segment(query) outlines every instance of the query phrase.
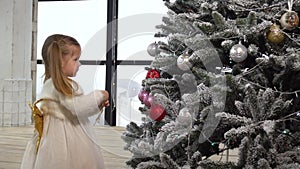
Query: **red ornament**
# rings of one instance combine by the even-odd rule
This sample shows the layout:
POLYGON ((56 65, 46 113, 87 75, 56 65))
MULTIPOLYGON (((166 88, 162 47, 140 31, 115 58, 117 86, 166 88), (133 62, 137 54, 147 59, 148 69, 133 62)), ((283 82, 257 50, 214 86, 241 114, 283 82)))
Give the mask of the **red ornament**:
POLYGON ((151 78, 160 78, 160 72, 158 70, 154 69, 149 69, 151 70, 148 70, 146 77, 146 79, 151 78))
POLYGON ((152 120, 159 121, 160 121, 165 117, 166 113, 165 109, 160 105, 156 104, 152 105, 149 111, 149 116, 152 120))

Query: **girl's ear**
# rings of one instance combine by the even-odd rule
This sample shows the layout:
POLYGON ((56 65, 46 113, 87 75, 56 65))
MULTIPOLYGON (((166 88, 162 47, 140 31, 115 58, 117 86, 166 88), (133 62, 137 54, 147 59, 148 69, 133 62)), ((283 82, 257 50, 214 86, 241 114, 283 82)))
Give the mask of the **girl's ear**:
POLYGON ((63 59, 61 59, 61 68, 63 68, 65 64, 66 61, 63 59))
POLYGON ((61 67, 64 67, 64 61, 65 60, 61 59, 61 67))
POLYGON ((66 56, 65 58, 61 58, 61 67, 64 67, 65 63, 66 65, 67 60, 66 56))

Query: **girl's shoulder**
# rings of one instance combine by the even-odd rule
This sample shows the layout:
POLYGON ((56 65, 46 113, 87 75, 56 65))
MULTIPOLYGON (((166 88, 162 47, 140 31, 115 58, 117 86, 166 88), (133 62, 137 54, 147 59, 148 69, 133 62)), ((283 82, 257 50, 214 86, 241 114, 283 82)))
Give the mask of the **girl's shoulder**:
MULTIPOLYGON (((51 78, 47 79, 49 80, 46 80, 44 84, 42 89, 41 94, 40 96, 44 98, 51 98, 56 100, 68 98, 70 97, 67 97, 62 94, 58 91, 57 90, 55 87, 51 78)), ((76 83, 75 83, 76 85, 74 93, 78 93, 73 96, 79 96, 84 94, 84 92, 81 86, 76 83)))
POLYGON ((57 99, 59 96, 59 94, 57 90, 56 90, 51 78, 47 80, 46 80, 44 84, 43 85, 42 90, 40 96, 40 98, 46 98, 57 99))

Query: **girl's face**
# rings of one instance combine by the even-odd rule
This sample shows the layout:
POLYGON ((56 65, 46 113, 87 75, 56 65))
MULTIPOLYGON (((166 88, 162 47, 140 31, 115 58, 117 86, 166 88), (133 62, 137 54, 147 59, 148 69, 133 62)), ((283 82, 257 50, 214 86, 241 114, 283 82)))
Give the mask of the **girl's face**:
POLYGON ((80 56, 81 52, 81 51, 80 47, 72 45, 71 47, 70 45, 70 50, 73 51, 63 57, 62 60, 62 70, 64 75, 70 77, 75 77, 77 72, 78 72, 80 65, 81 67, 81 63, 79 61, 80 56))

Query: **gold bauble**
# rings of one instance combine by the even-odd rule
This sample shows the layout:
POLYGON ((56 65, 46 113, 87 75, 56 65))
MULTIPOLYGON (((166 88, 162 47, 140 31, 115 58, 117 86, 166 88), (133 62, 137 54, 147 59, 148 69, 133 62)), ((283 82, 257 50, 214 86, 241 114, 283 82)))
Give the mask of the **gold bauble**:
POLYGON ((273 24, 270 28, 268 32, 267 33, 267 37, 268 41, 270 41, 272 43, 277 44, 281 43, 284 39, 284 35, 280 29, 279 25, 275 24, 273 24))

